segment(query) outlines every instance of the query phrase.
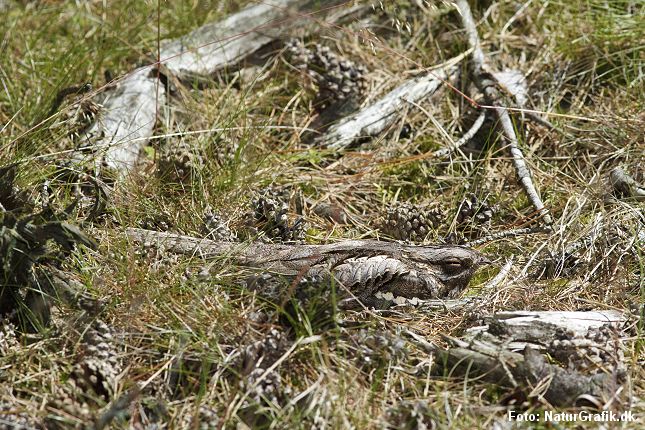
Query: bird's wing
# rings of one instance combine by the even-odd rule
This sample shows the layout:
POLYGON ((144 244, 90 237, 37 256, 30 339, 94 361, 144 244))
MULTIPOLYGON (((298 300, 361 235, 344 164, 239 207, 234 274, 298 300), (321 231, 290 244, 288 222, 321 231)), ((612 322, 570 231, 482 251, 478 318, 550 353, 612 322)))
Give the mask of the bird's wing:
POLYGON ((336 280, 349 289, 355 294, 362 296, 369 294, 373 294, 378 291, 379 287, 391 281, 395 278, 409 273, 410 269, 400 260, 390 257, 382 255, 375 256, 352 258, 346 260, 342 263, 333 268, 332 272, 336 280))

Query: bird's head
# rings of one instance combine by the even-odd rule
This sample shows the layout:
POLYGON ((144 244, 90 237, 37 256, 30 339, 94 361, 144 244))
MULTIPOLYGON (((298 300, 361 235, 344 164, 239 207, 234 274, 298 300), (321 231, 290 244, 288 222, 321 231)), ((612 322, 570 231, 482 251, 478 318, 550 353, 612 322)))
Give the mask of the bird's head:
POLYGON ((486 257, 477 251, 461 246, 433 246, 415 247, 407 256, 411 262, 418 266, 422 267, 436 278, 439 284, 434 286, 437 289, 431 293, 438 297, 453 298, 457 297, 467 286, 477 268, 491 263, 486 257))

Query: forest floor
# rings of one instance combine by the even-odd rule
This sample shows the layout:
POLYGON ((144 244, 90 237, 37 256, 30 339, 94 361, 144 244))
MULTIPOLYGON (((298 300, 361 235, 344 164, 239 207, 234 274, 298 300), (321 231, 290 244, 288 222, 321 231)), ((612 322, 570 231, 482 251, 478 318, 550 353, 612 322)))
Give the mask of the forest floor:
MULTIPOLYGON (((161 116, 138 164, 126 177, 92 178, 92 171, 70 176, 69 153, 74 147, 73 122, 50 117, 49 111, 75 110, 74 100, 55 101, 62 88, 89 83, 100 89, 108 76, 119 76, 155 60, 159 40, 174 38, 240 10, 245 4, 229 1, 150 2, 119 0, 66 2, 44 1, 1 2, 0 43, 0 167, 17 163, 12 192, 28 205, 21 217, 45 209, 79 227, 99 245, 94 250, 78 245, 56 266, 93 298, 94 312, 57 302, 47 324, 22 316, 23 326, 7 317, 0 324, 0 428, 32 428, 102 428, 104 419, 114 428, 510 428, 508 410, 533 412, 554 409, 535 392, 520 397, 515 390, 479 380, 458 379, 432 373, 433 357, 406 333, 412 332, 439 346, 481 321, 480 316, 507 310, 632 310, 645 300, 645 203, 616 194, 608 180, 611 170, 619 166, 639 183, 645 183, 645 8, 634 1, 471 1, 484 50, 497 70, 519 70, 526 76, 526 107, 552 122, 554 129, 512 116, 533 181, 553 219, 552 231, 478 241, 476 248, 493 262, 477 272, 463 296, 487 295, 476 313, 446 311, 431 313, 412 307, 396 311, 334 309, 331 323, 324 304, 277 303, 246 287, 249 270, 224 257, 209 261, 177 255, 127 240, 126 228, 137 227, 221 240, 328 243, 343 239, 407 240, 417 244, 467 243, 513 229, 542 225, 519 182, 505 143, 496 133, 494 116, 488 114, 484 126, 465 146, 442 157, 435 152, 452 144, 466 132, 479 114, 464 95, 476 93, 467 79, 458 79, 430 99, 408 105, 395 123, 377 137, 337 151, 310 143, 307 130, 320 112, 320 90, 282 44, 266 54, 262 65, 216 73, 209 82, 175 88, 168 114, 161 116), (286 219, 268 228, 258 220, 258 210, 278 214, 285 206, 286 219), (483 288, 511 258, 510 270, 493 291, 483 288), (425 230, 405 225, 405 217, 426 214, 425 230), (95 212, 93 192, 101 188, 101 212, 95 212)), ((307 37, 294 34, 313 53, 317 44, 363 68, 359 106, 367 106, 411 77, 468 51, 468 41, 455 7, 449 2, 398 1, 375 3, 371 18, 337 27, 330 25, 307 37)), ((624 345, 627 378, 615 410, 632 410, 640 419, 624 427, 639 428, 645 419, 645 379, 642 326, 637 325, 624 345)), ((467 59, 458 62, 464 75, 469 67, 467 59)), ((558 428, 577 427, 580 423, 560 423, 558 428)))

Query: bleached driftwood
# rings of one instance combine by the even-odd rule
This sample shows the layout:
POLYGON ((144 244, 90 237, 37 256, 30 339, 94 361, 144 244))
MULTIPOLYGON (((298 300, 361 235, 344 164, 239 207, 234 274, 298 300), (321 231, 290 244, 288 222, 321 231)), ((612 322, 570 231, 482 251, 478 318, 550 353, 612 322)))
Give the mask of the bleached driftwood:
MULTIPOLYGON (((355 16, 370 7, 362 6, 340 8, 344 2, 337 0, 275 0, 268 3, 254 4, 219 22, 207 24, 180 38, 165 42, 161 50, 162 74, 178 78, 208 77, 222 68, 233 66, 272 42, 288 36, 296 29, 305 35, 317 27, 311 24, 326 19, 333 23, 349 16, 355 16)), ((152 135, 157 116, 166 99, 165 86, 157 79, 158 73, 155 66, 151 65, 135 70, 119 80, 97 98, 104 106, 102 120, 98 121, 80 138, 84 141, 92 143, 86 147, 100 151, 106 164, 121 174, 125 174, 135 166, 141 150, 152 135)), ((91 155, 96 160, 96 154, 91 155)))
POLYGON ((603 311, 577 312, 547 311, 532 312, 528 311, 501 312, 488 319, 488 325, 467 329, 467 337, 473 339, 490 334, 494 336, 502 335, 516 339, 521 339, 521 344, 515 344, 515 348, 522 348, 528 343, 534 343, 534 348, 543 349, 539 346, 545 347, 544 342, 548 343, 555 339, 559 332, 565 331, 571 336, 576 337, 585 336, 590 329, 596 329, 606 324, 617 329, 625 322, 625 317, 620 311, 603 311))
POLYGON ((514 127, 507 109, 499 105, 501 98, 498 88, 498 82, 495 77, 496 72, 488 70, 485 63, 486 58, 481 46, 475 22, 467 0, 455 0, 461 16, 462 23, 468 35, 468 40, 473 52, 471 62, 475 84, 484 95, 487 103, 497 116, 507 141, 517 175, 530 201, 541 216, 545 225, 551 225, 553 221, 542 201, 533 183, 530 171, 523 156, 514 127))
POLYGON ((161 232, 130 228, 127 232, 128 237, 137 242, 162 247, 167 251, 205 258, 230 256, 242 265, 259 268, 296 279, 306 277, 321 281, 332 278, 355 295, 361 303, 377 307, 398 303, 406 299, 412 300, 442 298, 454 298, 464 290, 477 267, 489 262, 481 254, 474 250, 458 246, 414 246, 370 240, 347 240, 327 245, 288 245, 255 243, 245 244, 215 241, 161 232))
POLYGON ((572 406, 584 399, 595 399, 600 404, 612 398, 622 385, 613 374, 599 373, 587 375, 574 370, 569 370, 548 363, 543 355, 530 347, 526 347, 522 354, 496 349, 486 349, 479 347, 482 351, 478 351, 473 347, 453 347, 439 354, 444 361, 445 368, 450 370, 454 375, 459 374, 466 376, 470 379, 483 377, 487 381, 503 386, 512 386, 530 392, 532 388, 540 384, 547 384, 541 396, 553 406, 572 406))
POLYGON ((168 41, 162 45, 161 56, 165 66, 179 79, 210 75, 221 69, 235 65, 264 47, 281 38, 288 37, 293 30, 297 29, 306 34, 315 28, 315 22, 329 18, 332 24, 347 16, 355 14, 360 10, 367 10, 366 6, 355 8, 337 8, 345 2, 337 0, 272 0, 274 1, 256 3, 218 22, 207 24, 180 38, 168 41))
MULTIPOLYGON (((156 78, 156 72, 148 67, 142 67, 129 74, 111 89, 102 94, 99 99, 103 106, 103 111, 99 118, 81 138, 81 141, 92 141, 91 146, 96 149, 107 166, 117 171, 124 172, 131 170, 136 164, 141 149, 152 135, 157 116, 158 109, 164 106, 166 99, 164 85, 156 78)), ((92 159, 97 160, 96 154, 92 154, 92 159)))
POLYGON ((381 133, 401 117, 404 111, 404 106, 416 103, 435 94, 442 86, 444 82, 454 79, 459 71, 456 65, 441 68, 419 77, 407 81, 387 94, 376 102, 362 109, 356 113, 343 119, 329 128, 324 136, 316 140, 317 144, 335 149, 341 149, 349 146, 359 139, 373 137, 381 133))
POLYGON ((462 339, 447 338, 452 346, 447 348, 440 348, 426 342, 422 346, 438 355, 436 372, 456 377, 479 378, 504 386, 509 386, 540 396, 553 405, 569 406, 581 401, 594 401, 596 405, 603 405, 620 394, 624 378, 622 330, 627 318, 623 313, 615 311, 567 312, 539 312, 518 311, 500 313, 487 319, 488 325, 469 329, 462 339), (560 364, 548 362, 543 353, 547 353, 560 364))

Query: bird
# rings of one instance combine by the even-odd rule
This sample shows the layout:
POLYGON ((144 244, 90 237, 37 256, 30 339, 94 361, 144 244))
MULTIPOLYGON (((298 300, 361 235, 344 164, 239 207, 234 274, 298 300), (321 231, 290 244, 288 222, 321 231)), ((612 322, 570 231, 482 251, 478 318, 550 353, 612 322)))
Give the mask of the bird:
POLYGON ((348 296, 344 303, 358 303, 371 307, 380 308, 408 300, 412 301, 458 297, 466 288, 477 268, 490 263, 490 260, 476 250, 456 245, 413 245, 373 240, 345 240, 330 244, 316 245, 219 242, 182 235, 131 228, 127 232, 128 237, 137 242, 161 246, 169 252, 209 258, 228 255, 242 265, 261 269, 289 279, 317 279, 321 285, 337 284, 337 290, 346 292, 348 296))

